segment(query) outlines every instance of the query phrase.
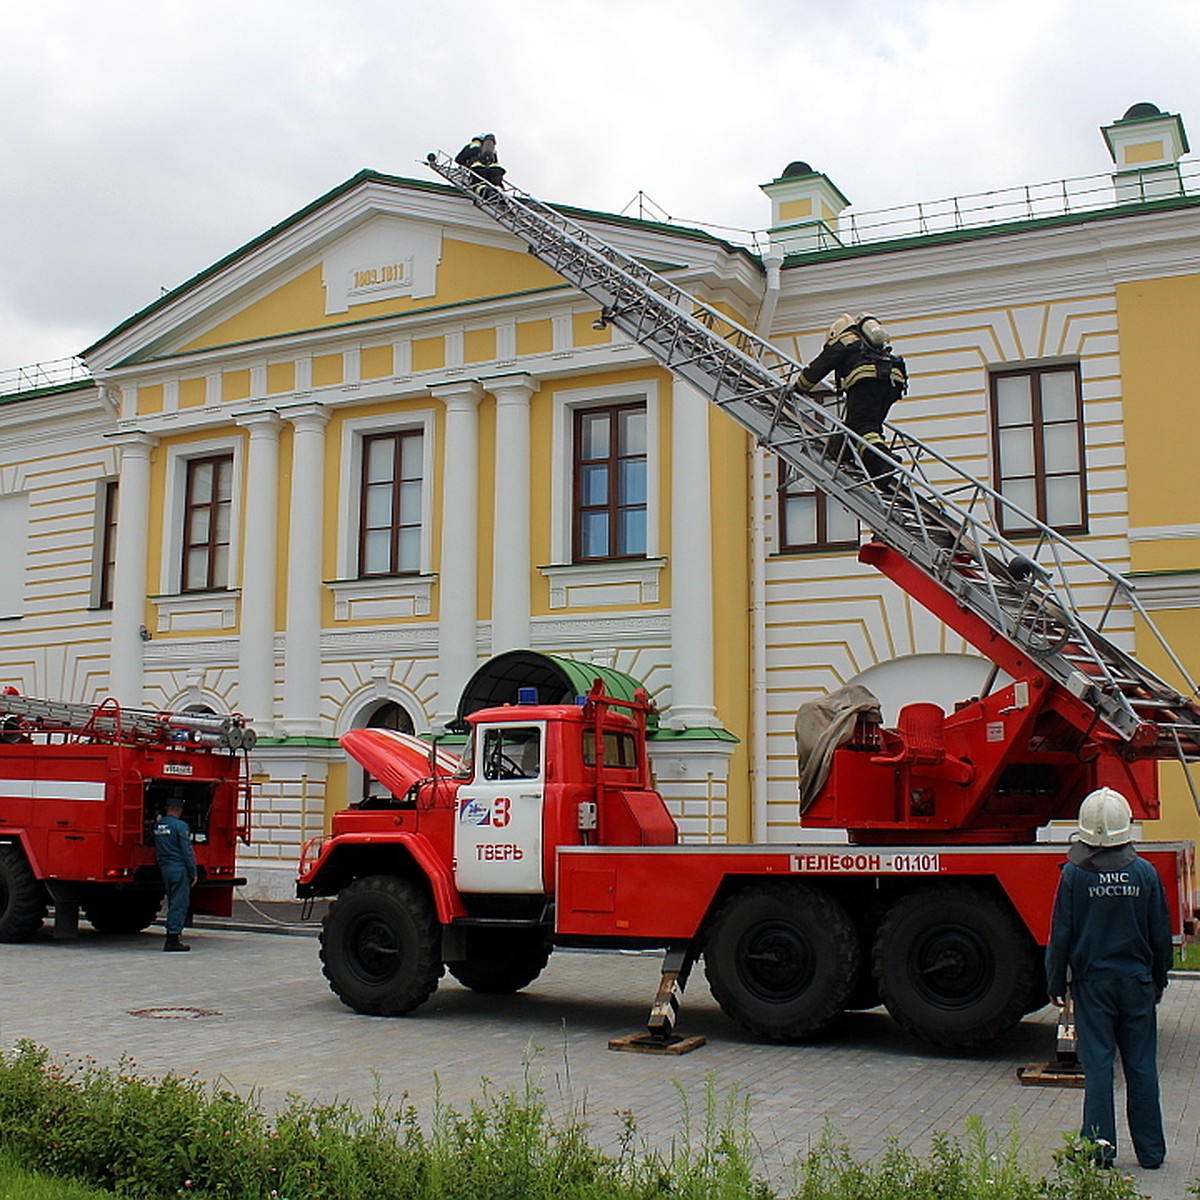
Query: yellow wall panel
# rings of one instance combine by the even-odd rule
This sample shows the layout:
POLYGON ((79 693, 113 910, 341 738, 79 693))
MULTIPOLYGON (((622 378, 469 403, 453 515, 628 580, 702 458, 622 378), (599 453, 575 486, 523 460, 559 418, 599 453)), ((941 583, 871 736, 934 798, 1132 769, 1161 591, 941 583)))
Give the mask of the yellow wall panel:
POLYGON ((1160 140, 1151 142, 1127 145, 1125 152, 1125 163, 1131 165, 1161 161, 1165 156, 1164 143, 1160 140))
POLYGON ((592 327, 599 314, 598 312, 592 312, 575 314, 572 319, 573 344, 577 347, 594 345, 609 344, 612 339, 612 330, 607 326, 598 330, 592 327))
POLYGON ((811 198, 807 199, 795 200, 782 202, 779 206, 779 221, 797 220, 813 216, 813 206, 811 198))
POLYGON ((365 380, 389 377, 393 371, 393 350, 392 345, 364 347, 360 352, 360 377, 365 380))
POLYGON ((471 363, 476 362, 491 361, 496 358, 496 332, 494 328, 474 330, 466 330, 464 337, 464 360, 471 363))
POLYGON ((445 364, 445 352, 444 339, 440 337, 414 339, 412 346, 412 367, 414 371, 434 370, 442 368, 445 364))
POLYGON ((312 361, 312 381, 314 387, 332 386, 342 383, 344 376, 344 363, 341 353, 315 356, 312 361))
POLYGON ((162 384, 141 386, 137 387, 137 397, 136 410, 139 415, 150 415, 163 412, 164 402, 164 389, 162 384))
POLYGON ((237 401, 246 399, 250 396, 251 388, 250 370, 242 369, 222 373, 222 388, 221 395, 222 401, 237 401))
POLYGON ((207 384, 204 378, 189 378, 180 380, 178 404, 180 408, 202 407, 206 403, 207 391, 207 384))
POLYGON ((290 362, 270 363, 267 368, 267 392, 271 395, 277 395, 295 390, 295 362, 290 362))
POLYGON ((518 322, 516 328, 516 346, 517 354, 523 356, 550 352, 553 348, 553 323, 548 320, 518 322))

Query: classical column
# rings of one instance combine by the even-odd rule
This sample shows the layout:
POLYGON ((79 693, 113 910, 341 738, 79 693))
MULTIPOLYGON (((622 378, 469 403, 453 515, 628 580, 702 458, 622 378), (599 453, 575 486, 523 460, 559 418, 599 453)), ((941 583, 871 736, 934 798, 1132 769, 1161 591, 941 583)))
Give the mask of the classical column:
POLYGON ((497 407, 496 429, 492 614, 492 654, 529 647, 531 630, 530 547, 530 400, 538 385, 530 376, 522 374, 483 381, 495 398, 497 407))
POLYGON ((671 635, 672 703, 664 719, 668 727, 684 729, 718 726, 713 691, 713 569, 709 435, 709 401, 692 386, 677 379, 673 385, 672 426, 671 549, 671 635))
POLYGON ((283 423, 273 410, 237 414, 237 423, 249 431, 244 524, 244 554, 241 578, 238 708, 251 719, 260 734, 269 735, 273 732, 275 700, 275 627, 278 523, 279 433, 283 423))
POLYGON ((322 547, 324 538, 324 464, 325 428, 329 415, 321 405, 313 403, 284 409, 280 414, 294 427, 289 519, 285 649, 282 730, 285 736, 319 735, 323 731, 319 713, 321 666, 322 547))
POLYGON ((113 582, 109 691, 123 705, 136 708, 142 704, 144 683, 143 642, 147 589, 147 574, 152 452, 159 439, 141 432, 117 434, 113 439, 120 448, 117 535, 113 582))
POLYGON ((477 610, 478 408, 483 392, 478 382, 466 381, 431 388, 431 393, 445 404, 445 442, 443 454, 443 504, 441 549, 438 576, 439 614, 439 700, 433 724, 442 727, 453 718, 462 689, 477 667, 477 610))

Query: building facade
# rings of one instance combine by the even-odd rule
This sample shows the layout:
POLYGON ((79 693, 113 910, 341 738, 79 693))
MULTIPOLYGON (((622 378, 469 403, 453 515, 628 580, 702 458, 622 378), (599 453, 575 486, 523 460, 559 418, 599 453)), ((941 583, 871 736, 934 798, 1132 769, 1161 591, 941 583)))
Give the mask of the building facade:
MULTIPOLYGON (((463 687, 489 657, 521 648, 627 673, 648 687, 662 714, 651 752, 656 778, 689 840, 796 840, 794 712, 802 700, 854 679, 874 688, 891 718, 902 699, 953 700, 977 691, 990 665, 854 555, 860 533, 846 514, 781 473, 735 424, 600 321, 594 307, 450 189, 366 170, 132 317, 83 353, 90 377, 0 396, 0 529, 11 554, 0 588, 0 678, 30 694, 89 701, 111 694, 129 706, 242 711, 257 726, 255 839, 242 864, 257 897, 289 896, 299 845, 372 784, 339 751, 337 735, 370 722, 430 735, 452 724, 463 687)), ((1183 361, 1190 317, 1200 310, 1200 204, 1189 189, 1179 118, 1134 109, 1105 130, 1117 170, 1089 202, 972 221, 923 212, 917 225, 862 231, 830 179, 796 163, 766 187, 773 224, 757 251, 694 230, 585 212, 574 217, 806 362, 838 312, 875 311, 908 361, 912 389, 892 418, 1138 583, 1140 592, 1194 676, 1200 666, 1200 496, 1180 432, 1193 385, 1183 361)), ((1185 785, 1166 771, 1163 836, 1199 833, 1185 785)), ((1140 650, 1132 618, 1114 636, 1140 650)))

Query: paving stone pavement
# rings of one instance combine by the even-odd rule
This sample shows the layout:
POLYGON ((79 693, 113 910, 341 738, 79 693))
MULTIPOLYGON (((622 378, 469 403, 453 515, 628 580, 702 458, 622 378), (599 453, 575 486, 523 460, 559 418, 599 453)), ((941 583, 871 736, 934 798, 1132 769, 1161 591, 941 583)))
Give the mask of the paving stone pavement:
MULTIPOLYGON (((522 1089, 527 1078, 542 1088, 552 1117, 574 1114, 588 1121, 593 1142, 614 1150, 625 1113, 632 1113, 644 1143, 660 1148, 703 1123, 708 1090, 722 1103, 731 1093, 746 1097, 764 1171, 778 1187, 786 1187, 791 1164, 819 1139, 827 1124, 857 1155, 876 1155, 893 1139, 923 1155, 937 1133, 963 1134, 970 1115, 1004 1134, 1015 1117, 1035 1164, 1046 1170, 1063 1132, 1078 1125, 1081 1095, 1079 1091, 1021 1086, 1015 1069, 1053 1057, 1053 1017, 1049 1009, 1033 1015, 988 1052, 969 1056, 930 1048, 905 1036, 882 1009, 850 1015, 820 1040, 793 1047, 756 1043, 719 1012, 698 966, 685 995, 679 1030, 707 1037, 707 1045, 681 1058, 610 1052, 608 1039, 641 1029, 658 980, 658 954, 558 951, 541 977, 525 992, 509 997, 477 996, 447 976, 432 1000, 408 1018, 384 1019, 355 1015, 330 992, 320 972, 312 928, 295 925, 293 912, 272 917, 245 910, 234 921, 189 932, 193 954, 164 956, 156 929, 131 938, 102 937, 85 926, 76 941, 0 946, 0 1046, 29 1037, 58 1056, 90 1057, 108 1064, 128 1055, 148 1074, 197 1072, 276 1106, 290 1094, 369 1107, 378 1096, 412 1104, 427 1119, 436 1101, 461 1109, 480 1096, 482 1078, 497 1090, 522 1089), (134 1015, 139 1009, 210 1009, 210 1014, 184 1019, 134 1015)), ((1119 1162, 1153 1200, 1182 1200, 1200 1172, 1196 1046, 1200 979, 1176 978, 1162 1004, 1160 1057, 1169 1150, 1164 1170, 1141 1172, 1133 1161, 1122 1122, 1119 1162)))

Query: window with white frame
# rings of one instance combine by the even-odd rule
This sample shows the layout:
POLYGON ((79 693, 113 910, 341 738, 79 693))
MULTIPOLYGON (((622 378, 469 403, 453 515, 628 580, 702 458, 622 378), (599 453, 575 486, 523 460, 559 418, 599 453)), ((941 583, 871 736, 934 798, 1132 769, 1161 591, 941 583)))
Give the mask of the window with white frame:
POLYGON ((229 579, 233 492, 233 455, 229 453, 188 459, 185 468, 181 573, 181 592, 191 592, 227 589, 229 579))
POLYGON ((95 562, 95 588, 96 608, 111 610, 113 603, 116 558, 118 485, 118 480, 111 479, 100 482, 97 498, 98 505, 97 520, 97 550, 95 562))
POLYGON ((791 472, 781 460, 778 464, 778 507, 780 532, 779 549, 784 552, 815 550, 838 550, 858 546, 859 526, 856 516, 836 499, 821 492, 807 477, 791 472))
MULTIPOLYGON (((1078 363, 998 369, 990 377, 994 477, 996 489, 1008 500, 1043 523, 1066 533, 1087 531, 1087 500, 1081 389, 1078 363)), ((998 523, 1001 531, 1011 536, 1034 532, 1036 527, 1008 508, 1000 510, 998 523)))
POLYGON ((0 575, 0 618, 20 617, 24 611, 27 544, 29 534, 28 497, 24 492, 0 496, 0 546, 4 546, 5 566, 0 575))
POLYGON ((358 577, 363 578, 416 573, 421 570, 424 499, 424 432, 419 428, 367 434, 361 438, 361 478, 359 512, 358 577))
POLYGON ((645 401, 633 402, 575 409, 574 417, 573 562, 646 556, 647 549, 647 414, 645 401))

